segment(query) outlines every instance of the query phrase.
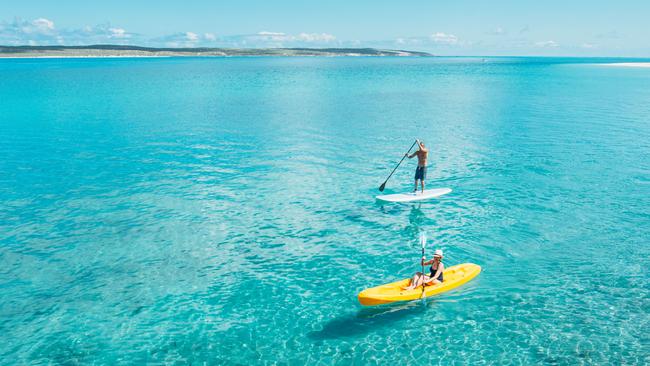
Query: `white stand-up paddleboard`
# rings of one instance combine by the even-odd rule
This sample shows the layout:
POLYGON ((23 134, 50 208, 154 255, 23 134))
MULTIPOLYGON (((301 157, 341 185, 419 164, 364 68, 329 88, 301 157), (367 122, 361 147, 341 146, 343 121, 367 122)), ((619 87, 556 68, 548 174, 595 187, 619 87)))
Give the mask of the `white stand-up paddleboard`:
POLYGON ((448 188, 437 188, 423 191, 419 190, 416 192, 392 194, 388 195, 382 195, 376 196, 376 199, 383 201, 390 202, 409 202, 416 201, 425 200, 438 197, 452 192, 452 189, 448 188))

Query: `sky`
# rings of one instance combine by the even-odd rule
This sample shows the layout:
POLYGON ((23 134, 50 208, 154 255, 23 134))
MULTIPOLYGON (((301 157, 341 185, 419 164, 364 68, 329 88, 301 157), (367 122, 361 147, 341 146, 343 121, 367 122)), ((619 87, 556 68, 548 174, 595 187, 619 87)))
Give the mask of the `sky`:
POLYGON ((132 0, 0 0, 0 45, 60 45, 121 44, 161 47, 368 47, 425 51, 440 55, 505 55, 650 57, 650 0, 536 0, 446 0, 392 0, 263 1, 257 0, 221 1, 213 0, 156 1, 132 0))

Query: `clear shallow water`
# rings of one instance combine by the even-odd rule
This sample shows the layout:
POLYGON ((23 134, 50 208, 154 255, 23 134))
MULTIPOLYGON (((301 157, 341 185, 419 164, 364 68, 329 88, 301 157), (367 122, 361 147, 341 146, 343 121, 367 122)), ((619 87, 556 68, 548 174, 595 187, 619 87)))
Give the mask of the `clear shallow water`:
MULTIPOLYGON (((216 58, 202 59, 0 60, 0 356, 5 364, 249 364, 254 363, 309 364, 640 364, 649 362, 650 275, 648 270, 650 223, 650 70, 592 65, 577 59, 363 58, 216 58), (355 298, 359 290, 409 275, 418 268, 417 232, 422 230, 446 253, 446 265, 472 261, 483 266, 483 274, 462 289, 428 301, 362 310, 355 298), (454 192, 439 200, 413 205, 386 205, 374 201, 377 188, 414 138, 420 136, 432 147, 429 187, 453 187, 454 192)), ((389 183, 387 193, 410 189, 414 165, 411 160, 389 183)))

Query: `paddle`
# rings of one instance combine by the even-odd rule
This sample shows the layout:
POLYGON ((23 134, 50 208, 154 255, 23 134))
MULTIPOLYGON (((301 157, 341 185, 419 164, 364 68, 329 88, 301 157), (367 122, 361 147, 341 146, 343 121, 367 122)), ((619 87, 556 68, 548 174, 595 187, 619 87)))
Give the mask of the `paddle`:
POLYGON ((425 287, 424 274, 424 263, 425 257, 426 237, 426 232, 421 232, 420 235, 420 240, 422 252, 422 258, 421 262, 422 268, 421 276, 422 280, 422 291, 421 298, 424 298, 425 287))
POLYGON ((392 176, 393 174, 403 161, 408 153, 410 153, 411 149, 414 147, 417 142, 417 139, 411 146, 407 152, 402 158, 397 165, 393 170, 385 181, 385 182, 380 185, 379 190, 381 192, 383 192, 385 188, 385 186, 388 181, 392 176))

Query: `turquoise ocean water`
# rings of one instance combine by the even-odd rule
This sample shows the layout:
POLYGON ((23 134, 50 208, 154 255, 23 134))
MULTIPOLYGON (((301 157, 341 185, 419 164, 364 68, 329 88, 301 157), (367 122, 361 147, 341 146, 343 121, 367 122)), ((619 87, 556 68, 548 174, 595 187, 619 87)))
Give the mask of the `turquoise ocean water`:
MULTIPOLYGON (((111 364, 344 364, 504 364, 641 364, 650 362, 650 243, 650 69, 592 65, 606 60, 521 58, 170 58, 166 59, 76 59, 0 60, 0 358, 2 364, 111 364), (427 231, 431 249, 444 249, 446 266, 471 261, 484 267, 480 276, 459 290, 428 300, 376 308, 359 307, 355 294, 364 288, 406 277, 419 269, 419 231, 427 231), (431 149, 428 187, 450 187, 455 191, 439 200, 407 205, 381 204, 374 199, 379 186, 416 136, 424 139, 431 149)), ((408 161, 389 182, 386 192, 410 190, 415 162, 408 161)))

